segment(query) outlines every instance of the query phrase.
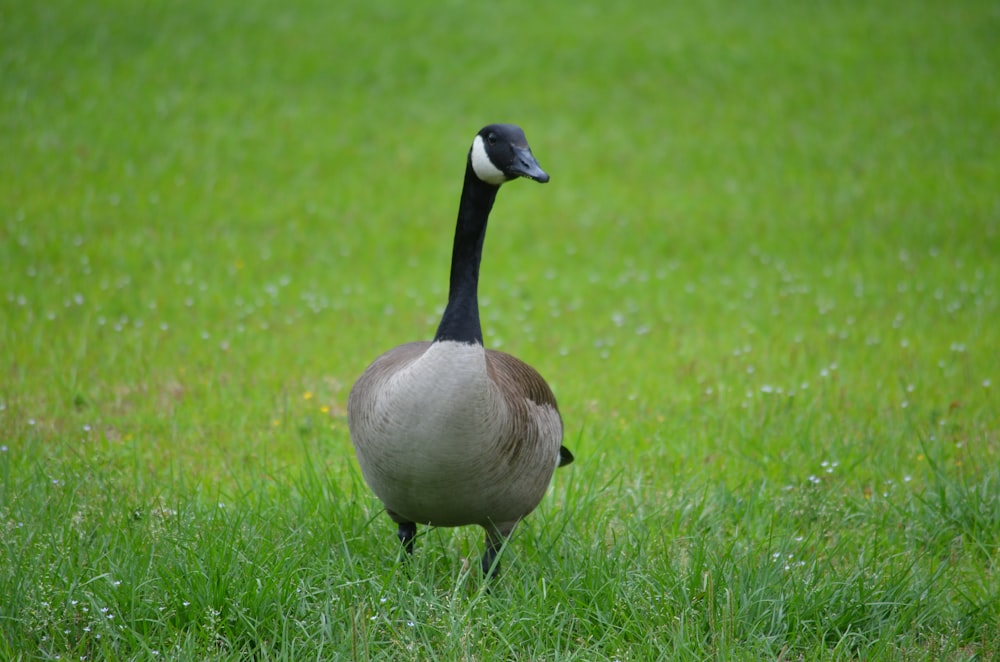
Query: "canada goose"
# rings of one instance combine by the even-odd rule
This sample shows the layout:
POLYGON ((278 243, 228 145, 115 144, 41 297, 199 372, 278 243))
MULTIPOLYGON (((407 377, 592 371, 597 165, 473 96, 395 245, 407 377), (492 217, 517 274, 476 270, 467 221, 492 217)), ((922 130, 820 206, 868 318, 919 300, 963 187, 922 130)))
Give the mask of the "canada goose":
POLYGON ((479 270, 488 217, 501 184, 522 176, 544 184, 550 178, 533 156, 521 127, 495 123, 477 133, 468 154, 453 246, 448 302, 433 340, 404 344, 382 354, 366 369, 349 393, 347 416, 352 441, 365 480, 384 505, 390 518, 398 524, 398 536, 407 553, 412 554, 417 524, 444 526, 480 525, 486 530, 486 549, 481 559, 486 576, 498 571, 497 554, 517 523, 539 504, 557 467, 572 462, 573 456, 562 444, 562 421, 551 389, 535 369, 509 354, 484 348, 478 305, 479 270))

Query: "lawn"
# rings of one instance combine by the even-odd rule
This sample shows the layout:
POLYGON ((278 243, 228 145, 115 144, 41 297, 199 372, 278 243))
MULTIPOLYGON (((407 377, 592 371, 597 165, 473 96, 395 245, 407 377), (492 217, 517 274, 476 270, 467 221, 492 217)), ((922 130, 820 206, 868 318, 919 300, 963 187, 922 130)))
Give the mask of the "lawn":
POLYGON ((425 7, 393 1, 0 2, 0 659, 575 659, 991 659, 1000 653, 1000 115, 1000 9, 985 2, 711 0, 644 7, 558 0, 425 7), (481 530, 423 529, 412 564, 400 565, 393 526, 359 476, 345 421, 346 394, 370 360, 392 345, 432 336, 445 302, 451 240, 466 150, 479 127, 498 120, 522 125, 551 183, 509 183, 498 196, 486 242, 480 291, 486 344, 521 356, 546 376, 558 397, 575 463, 557 473, 550 494, 516 532, 504 556, 504 573, 488 590, 477 573, 481 530))

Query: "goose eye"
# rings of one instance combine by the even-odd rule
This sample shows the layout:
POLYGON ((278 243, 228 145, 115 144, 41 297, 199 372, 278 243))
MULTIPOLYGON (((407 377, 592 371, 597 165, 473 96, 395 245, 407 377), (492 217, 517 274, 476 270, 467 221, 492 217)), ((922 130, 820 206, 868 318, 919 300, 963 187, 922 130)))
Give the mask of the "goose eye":
POLYGON ((491 132, 492 133, 489 133, 487 137, 487 141, 490 146, 495 145, 497 141, 497 137, 496 134, 491 132))

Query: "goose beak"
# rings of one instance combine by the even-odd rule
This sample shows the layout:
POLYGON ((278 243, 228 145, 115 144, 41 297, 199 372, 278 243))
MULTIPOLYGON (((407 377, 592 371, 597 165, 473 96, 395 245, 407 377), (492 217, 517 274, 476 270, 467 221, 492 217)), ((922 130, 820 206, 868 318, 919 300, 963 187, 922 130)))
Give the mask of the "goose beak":
POLYGON ((545 183, 549 181, 550 177, 540 166, 528 147, 514 147, 515 156, 514 161, 510 168, 510 172, 515 175, 528 178, 540 183, 545 183))

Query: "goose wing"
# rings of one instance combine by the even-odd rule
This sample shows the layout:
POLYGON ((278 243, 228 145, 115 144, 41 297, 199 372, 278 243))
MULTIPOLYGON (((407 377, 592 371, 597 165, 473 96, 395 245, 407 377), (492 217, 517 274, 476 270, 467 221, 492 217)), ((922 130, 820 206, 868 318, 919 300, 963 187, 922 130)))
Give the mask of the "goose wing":
POLYGON ((531 366, 511 355, 495 350, 486 350, 486 356, 489 375, 510 405, 515 415, 516 437, 527 442, 551 447, 553 452, 558 452, 558 466, 569 464, 573 459, 572 453, 562 445, 563 424, 555 396, 544 378, 531 366))
POLYGON ((383 353, 370 364, 352 388, 348 400, 348 421, 353 430, 355 421, 372 416, 377 399, 386 382, 396 373, 416 361, 430 346, 431 342, 417 341, 397 346, 383 353))

